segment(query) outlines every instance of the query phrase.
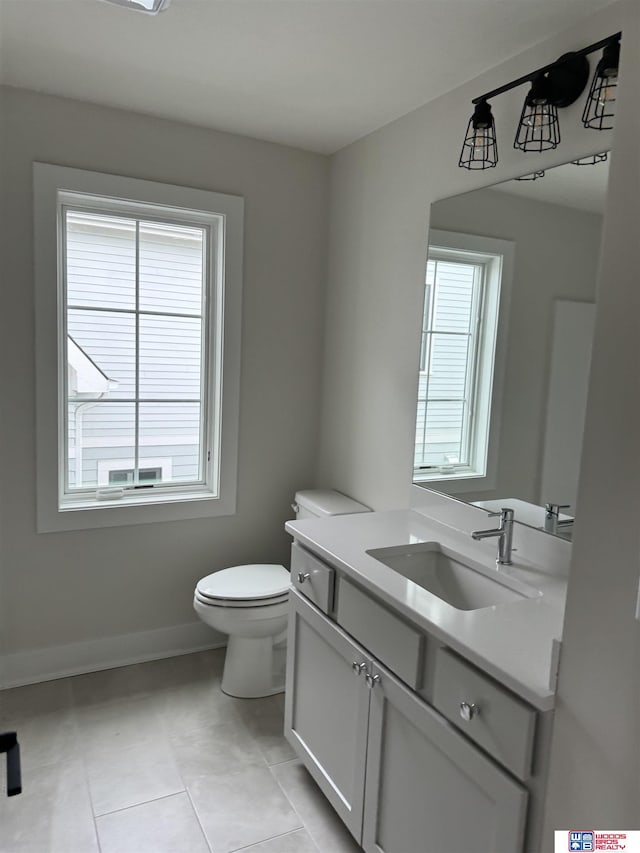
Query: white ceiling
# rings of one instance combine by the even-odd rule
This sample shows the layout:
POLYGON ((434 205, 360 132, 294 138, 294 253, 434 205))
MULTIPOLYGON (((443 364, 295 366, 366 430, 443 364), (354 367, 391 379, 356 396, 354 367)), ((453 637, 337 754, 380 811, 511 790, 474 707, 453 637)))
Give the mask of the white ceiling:
POLYGON ((457 86, 602 7, 611 0, 173 0, 168 10, 154 17, 92 0, 0 0, 0 81, 12 85, 171 118, 326 153, 330 153, 457 86))

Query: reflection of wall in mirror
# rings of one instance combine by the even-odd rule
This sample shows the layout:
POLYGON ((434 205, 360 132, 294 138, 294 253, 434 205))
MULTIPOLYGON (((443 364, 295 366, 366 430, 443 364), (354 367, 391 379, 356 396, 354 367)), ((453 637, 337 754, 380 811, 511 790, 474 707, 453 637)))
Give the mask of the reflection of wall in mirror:
MULTIPOLYGON (((600 215, 549 203, 536 201, 489 189, 481 190, 438 202, 432 206, 431 228, 503 239, 515 242, 515 270, 510 304, 509 337, 501 420, 496 488, 490 491, 468 492, 460 496, 467 500, 481 500, 513 495, 538 505, 547 501, 561 502, 555 495, 542 493, 542 472, 555 304, 557 300, 593 302, 595 298, 597 266, 602 222, 600 215)), ((455 494, 455 485, 438 482, 433 488, 455 494)), ((581 435, 583 427, 581 423, 574 428, 581 435)))
POLYGON ((568 505, 575 509, 587 398, 589 373, 595 318, 595 304, 558 300, 554 307, 554 321, 550 371, 547 400, 541 482, 541 495, 556 503, 568 505))

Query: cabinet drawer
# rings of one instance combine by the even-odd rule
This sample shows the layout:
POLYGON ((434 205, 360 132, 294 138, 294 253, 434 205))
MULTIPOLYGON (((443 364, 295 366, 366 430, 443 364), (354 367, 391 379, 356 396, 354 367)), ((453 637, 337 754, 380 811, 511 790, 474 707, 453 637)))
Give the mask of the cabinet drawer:
POLYGON ((327 565, 319 559, 293 542, 291 561, 291 583, 299 592, 309 599, 321 610, 325 613, 330 613, 333 607, 334 581, 335 573, 334 569, 327 565))
POLYGON ((525 780, 530 777, 536 718, 536 711, 503 687, 447 649, 441 648, 437 652, 432 704, 447 718, 519 778, 525 780), (475 708, 470 719, 465 719, 462 712, 469 710, 462 707, 464 703, 475 708))
POLYGON ((423 635, 352 584, 341 577, 338 584, 336 612, 337 622, 398 676, 412 688, 418 688, 419 675, 424 639, 423 635))

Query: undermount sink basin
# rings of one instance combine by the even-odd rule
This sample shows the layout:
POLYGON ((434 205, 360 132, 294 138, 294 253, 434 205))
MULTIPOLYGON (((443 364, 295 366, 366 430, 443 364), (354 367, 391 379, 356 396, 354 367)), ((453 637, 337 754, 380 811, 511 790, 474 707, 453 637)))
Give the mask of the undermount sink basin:
POLYGON ((437 542, 427 542, 414 545, 404 545, 370 550, 366 553, 398 573, 457 609, 468 611, 521 601, 527 598, 538 598, 541 593, 511 577, 500 574, 497 568, 487 568, 459 555, 437 542))

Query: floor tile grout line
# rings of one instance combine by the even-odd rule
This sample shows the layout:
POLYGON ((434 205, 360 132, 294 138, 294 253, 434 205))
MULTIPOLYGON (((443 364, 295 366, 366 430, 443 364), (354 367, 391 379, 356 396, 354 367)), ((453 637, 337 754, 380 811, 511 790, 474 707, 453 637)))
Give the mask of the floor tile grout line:
MULTIPOLYGON (((184 774, 176 757, 176 753, 175 746, 170 735, 167 739, 171 754, 174 759, 180 778, 184 786, 184 790, 188 798, 193 813, 201 832, 206 845, 210 853, 214 853, 213 849, 210 843, 199 814, 190 792, 189 787, 184 774)), ((189 734, 189 732, 182 732, 182 734, 189 734)), ((198 730, 189 730, 193 732, 198 730)))
POLYGON ((105 812, 95 816, 96 820, 115 814, 152 803, 167 799, 187 793, 186 789, 181 789, 181 790, 148 799, 105 812))
POLYGON ((242 851, 251 851, 251 849, 271 841, 281 838, 283 838, 305 830, 311 839, 313 844, 317 847, 310 834, 307 828, 304 825, 302 826, 284 833, 280 833, 263 839, 260 841, 231 850, 227 853, 242 853, 242 851))
POLYGON ((101 818, 107 815, 144 805, 169 797, 181 794, 186 792, 186 788, 182 788, 171 792, 170 793, 164 794, 158 797, 152 797, 131 803, 125 806, 109 810, 96 815, 96 818, 101 818))
POLYGON ((272 762, 267 765, 270 767, 278 767, 284 764, 290 763, 296 759, 295 753, 294 755, 288 758, 284 758, 281 760, 272 762))
POLYGON ((241 726, 247 734, 251 742, 256 748, 267 770, 270 766, 258 740, 253 734, 242 716, 241 712, 237 714, 238 720, 241 726))
MULTIPOLYGON (((275 773, 269 767, 271 774, 296 815, 301 822, 303 827, 307 832, 315 846, 316 846, 320 852, 320 846, 317 842, 315 837, 311 829, 304 820, 295 806, 284 787, 280 782, 275 773)), ((299 759, 297 759, 297 760, 299 764, 299 759)))
POLYGON ((98 831, 97 820, 94 813, 93 818, 93 823, 98 853, 101 853, 102 847, 100 840, 100 836, 98 831))
MULTIPOLYGON (((314 833, 312 828, 302 817, 289 796, 286 790, 277 777, 275 773, 271 773, 296 814, 302 822, 304 828, 310 837, 317 850, 321 853, 322 848, 314 833)), ((308 772, 298 757, 296 757, 287 762, 283 762, 279 765, 274 765, 274 767, 281 766, 287 763, 293 765, 301 765, 307 774, 308 772)), ((318 789, 320 796, 326 801, 330 808, 332 808, 321 789, 318 789)), ((313 783, 317 785, 310 774, 309 775, 313 783)), ((358 850, 362 849, 358 844, 358 850)))
POLYGON ((91 814, 94 832, 98 853, 101 853, 102 847, 98 830, 94 803, 90 785, 85 752, 80 746, 80 727, 74 695, 70 677, 68 677, 69 689, 73 718, 73 722, 76 735, 76 741, 79 746, 79 761, 81 766, 85 788, 91 814))
POLYGON ((214 853, 214 851, 203 825, 199 814, 195 804, 192 798, 191 793, 187 787, 185 790, 198 825, 200 828, 203 837, 208 848, 210 853, 214 853))

